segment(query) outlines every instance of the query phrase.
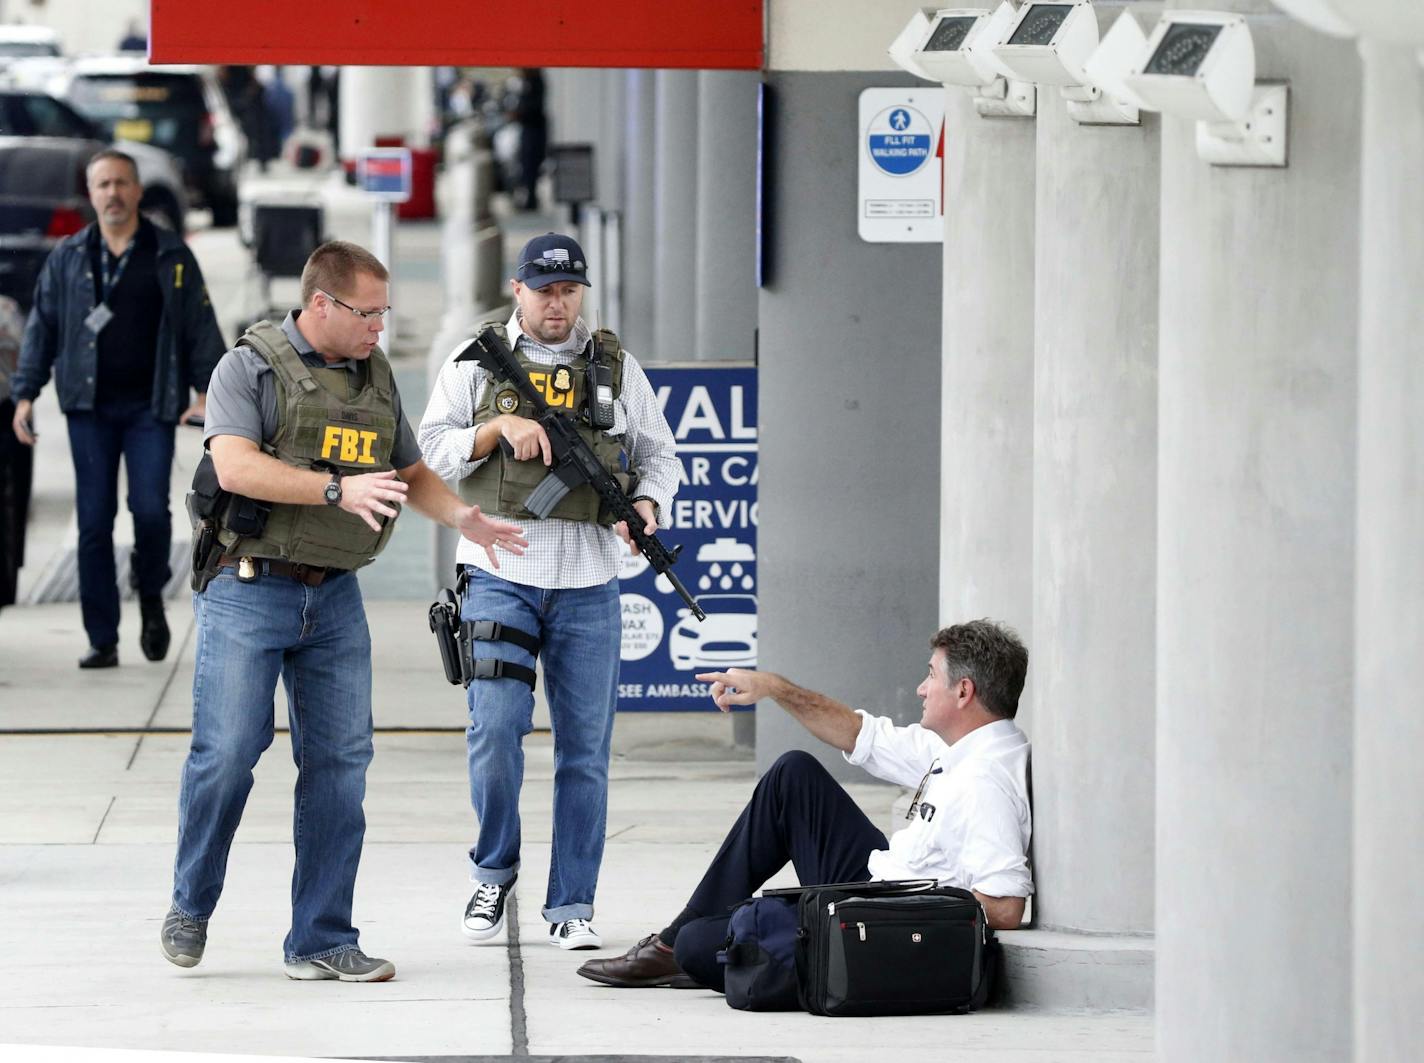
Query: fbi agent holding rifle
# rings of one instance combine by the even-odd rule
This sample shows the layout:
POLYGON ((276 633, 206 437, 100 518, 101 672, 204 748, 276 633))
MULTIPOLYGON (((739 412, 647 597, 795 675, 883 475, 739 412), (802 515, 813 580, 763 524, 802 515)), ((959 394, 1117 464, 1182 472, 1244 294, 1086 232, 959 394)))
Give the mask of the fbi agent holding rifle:
POLYGON ((362 803, 372 744, 370 636, 355 571, 374 560, 388 542, 402 503, 458 531, 495 568, 497 546, 514 558, 526 544, 519 527, 462 502, 422 461, 379 339, 388 308, 388 271, 372 254, 353 244, 333 240, 314 250, 302 273, 302 305, 279 325, 259 321, 219 363, 208 392, 204 455, 188 502, 194 521, 193 589, 197 627, 192 744, 182 774, 173 897, 160 934, 163 954, 177 966, 194 967, 203 956, 209 921, 222 891, 228 853, 253 781, 252 768, 273 739, 273 694, 279 675, 286 685, 294 759, 297 763, 291 928, 284 945, 285 970, 290 978, 383 981, 395 976, 393 963, 363 954, 350 917, 365 825, 362 803))
POLYGON ((581 247, 569 236, 549 232, 524 246, 512 284, 516 310, 507 323, 487 326, 443 366, 419 431, 421 449, 432 470, 458 481, 463 500, 523 525, 529 546, 522 556, 505 558, 497 572, 487 555, 466 543, 459 544, 459 611, 466 655, 468 776, 480 833, 469 854, 475 891, 462 916, 463 933, 476 942, 496 936, 504 926, 506 900, 520 867, 519 798, 523 774, 522 737, 531 730, 536 657, 541 660, 555 744, 552 857, 544 907, 550 943, 565 949, 599 948, 602 941, 590 923, 604 845, 608 765, 620 660, 621 620, 617 577, 625 540, 686 597, 670 566, 675 556, 655 537, 659 518, 667 514, 681 474, 673 437, 645 373, 610 330, 591 330, 580 316, 588 267, 581 247))

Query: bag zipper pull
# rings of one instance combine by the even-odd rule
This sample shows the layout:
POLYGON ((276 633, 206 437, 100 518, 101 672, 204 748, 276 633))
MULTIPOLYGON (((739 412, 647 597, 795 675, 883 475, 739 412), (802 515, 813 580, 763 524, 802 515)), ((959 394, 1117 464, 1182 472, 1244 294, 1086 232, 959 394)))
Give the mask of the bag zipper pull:
POLYGON ((860 941, 865 942, 867 939, 866 926, 864 922, 857 922, 856 926, 858 929, 860 941))
POLYGON ((836 902, 829 902, 827 905, 827 914, 831 916, 835 915, 836 907, 836 902))

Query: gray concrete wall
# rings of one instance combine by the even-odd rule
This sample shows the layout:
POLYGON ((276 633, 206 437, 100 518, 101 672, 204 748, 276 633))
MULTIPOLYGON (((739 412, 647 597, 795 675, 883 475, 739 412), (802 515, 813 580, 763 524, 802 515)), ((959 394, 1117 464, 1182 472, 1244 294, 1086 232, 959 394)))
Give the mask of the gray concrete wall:
POLYGON ((1424 303, 1417 286, 1424 269, 1424 78, 1414 48, 1366 41, 1360 46, 1364 59, 1358 514, 1357 533, 1354 853, 1355 857, 1354 1022, 1356 1058, 1363 1060, 1409 1059, 1424 1041, 1424 909, 1413 900, 1424 877, 1424 778, 1418 752, 1424 748, 1424 715, 1419 711, 1418 692, 1424 685, 1424 660, 1419 651, 1424 622, 1424 483, 1424 303))
MULTIPOLYGON (((1153 806, 1157 431, 1157 351, 1160 119, 1148 114, 1141 126, 1080 126, 1068 116, 1064 101, 1052 90, 1040 92, 1037 126, 1037 204, 1034 315, 1033 550, 1033 757, 1039 925, 1101 933, 1150 933, 1153 922, 1153 806)), ((1099 12, 1106 27, 1119 11, 1099 12)))
MULTIPOLYGON (((921 711, 914 690, 926 671, 929 636, 936 626, 937 514, 938 501, 939 247, 932 244, 864 244, 856 233, 857 99, 862 88, 909 83, 902 75, 786 73, 768 74, 775 148, 768 185, 775 270, 759 301, 761 330, 760 386, 759 657, 761 665, 860 707, 913 721, 921 711)), ((838 774, 864 776, 811 737, 774 704, 757 708, 757 762, 762 770, 786 748, 811 748, 838 774)))
POLYGON ((1351 735, 1356 404, 1360 74, 1354 47, 1273 15, 1254 20, 1258 77, 1290 79, 1292 115, 1288 170, 1213 169, 1196 158, 1192 125, 1172 118, 1163 122, 1160 356, 1157 787, 1157 1008, 1159 1049, 1164 1060, 1342 1060, 1350 1054, 1351 735))
POLYGON ((703 71, 698 74, 697 155, 696 243, 697 277, 694 354, 698 360, 754 360, 756 353, 757 304, 756 271, 756 187, 757 107, 760 73, 737 71, 703 71))

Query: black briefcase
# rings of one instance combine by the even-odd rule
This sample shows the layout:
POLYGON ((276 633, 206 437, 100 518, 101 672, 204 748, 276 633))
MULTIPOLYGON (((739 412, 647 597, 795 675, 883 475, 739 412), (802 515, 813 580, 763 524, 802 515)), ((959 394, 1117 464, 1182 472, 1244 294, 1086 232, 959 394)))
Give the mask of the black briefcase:
POLYGON ((997 943, 977 899, 967 890, 936 885, 932 880, 843 884, 803 889, 798 903, 799 929, 797 965, 801 1007, 814 1014, 842 1016, 967 1012, 982 1006, 988 998, 997 969, 997 943))

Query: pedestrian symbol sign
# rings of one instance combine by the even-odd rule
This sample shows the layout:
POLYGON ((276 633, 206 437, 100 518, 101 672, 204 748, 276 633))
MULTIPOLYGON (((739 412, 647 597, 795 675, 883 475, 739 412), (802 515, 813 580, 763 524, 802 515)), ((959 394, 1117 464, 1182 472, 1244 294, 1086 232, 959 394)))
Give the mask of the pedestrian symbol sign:
POLYGON ((859 189, 858 232, 862 239, 872 242, 931 242, 943 239, 943 92, 928 89, 866 89, 859 99, 859 189))
POLYGON ((926 165, 933 154, 933 131, 927 118, 921 112, 902 106, 895 106, 874 117, 870 126, 868 148, 872 162, 882 171, 893 176, 906 176, 914 173, 926 165))

